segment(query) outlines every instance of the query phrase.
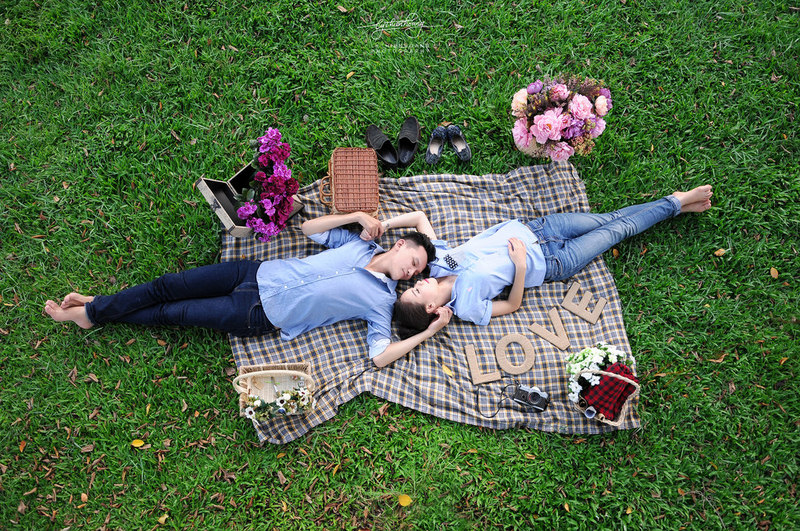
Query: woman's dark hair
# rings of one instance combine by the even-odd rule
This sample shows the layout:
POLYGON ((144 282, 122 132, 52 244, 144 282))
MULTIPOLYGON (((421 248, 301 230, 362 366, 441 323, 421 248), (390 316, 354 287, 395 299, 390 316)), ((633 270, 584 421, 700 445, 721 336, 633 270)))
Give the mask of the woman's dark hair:
POLYGON ((435 313, 428 313, 424 304, 404 302, 398 299, 395 303, 393 317, 398 326, 398 334, 401 339, 405 339, 425 330, 438 315, 435 313))

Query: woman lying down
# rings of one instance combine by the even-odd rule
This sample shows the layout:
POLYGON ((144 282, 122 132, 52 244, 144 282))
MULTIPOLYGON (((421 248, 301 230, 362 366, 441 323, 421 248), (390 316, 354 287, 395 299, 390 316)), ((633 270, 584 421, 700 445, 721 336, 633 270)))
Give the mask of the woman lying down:
POLYGON ((531 220, 514 220, 500 223, 477 235, 458 247, 450 248, 443 240, 437 240, 432 227, 422 212, 416 214, 422 218, 417 224, 418 230, 429 236, 436 247, 436 259, 430 263, 431 277, 416 282, 414 286, 402 293, 395 305, 394 318, 399 324, 401 337, 408 337, 426 329, 439 315, 441 307, 447 307, 461 319, 486 326, 492 317, 508 314, 520 309, 524 288, 539 286, 544 282, 565 280, 577 273, 598 256, 625 239, 645 231, 657 223, 687 212, 703 212, 711 208, 711 185, 704 185, 687 192, 679 191, 655 201, 627 207, 610 213, 558 213, 531 220), (494 300, 509 285, 511 290, 507 300, 494 300))

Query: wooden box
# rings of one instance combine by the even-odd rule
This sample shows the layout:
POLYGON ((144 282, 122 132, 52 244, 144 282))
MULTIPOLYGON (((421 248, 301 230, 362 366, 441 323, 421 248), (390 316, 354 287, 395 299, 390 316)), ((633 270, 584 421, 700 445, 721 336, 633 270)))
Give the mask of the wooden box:
MULTIPOLYGON (((225 232, 235 237, 250 237, 254 232, 241 221, 236 212, 238 203, 234 197, 251 182, 256 171, 251 165, 247 165, 236 173, 232 178, 226 181, 204 178, 198 179, 195 184, 198 189, 221 221, 225 232)), ((297 196, 293 196, 294 201, 293 208, 290 218, 303 209, 304 205, 299 201, 297 196)))

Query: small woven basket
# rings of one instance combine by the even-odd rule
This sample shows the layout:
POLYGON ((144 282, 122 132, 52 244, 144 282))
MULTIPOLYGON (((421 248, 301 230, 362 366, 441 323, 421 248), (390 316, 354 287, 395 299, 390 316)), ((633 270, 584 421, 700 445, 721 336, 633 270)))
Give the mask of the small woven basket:
MULTIPOLYGON (((304 387, 312 394, 315 388, 315 383, 310 374, 310 365, 306 363, 295 363, 293 364, 267 364, 241 367, 239 375, 233 381, 233 387, 239 394, 239 403, 240 413, 246 406, 246 400, 249 395, 256 395, 263 401, 269 403, 274 402, 280 394, 297 387, 304 387)), ((306 410, 293 414, 307 414, 306 410)))
MULTIPOLYGON (((605 424, 616 427, 621 425, 632 409, 632 401, 639 396, 640 389, 640 385, 636 382, 628 378, 618 374, 606 371, 596 371, 588 369, 578 372, 578 376, 585 374, 595 374, 612 377, 622 380, 634 386, 635 390, 627 398, 615 420, 608 419, 600 412, 593 418, 598 421, 605 424)), ((587 406, 582 406, 578 403, 573 403, 574 408, 583 413, 585 412, 587 406)))
POLYGON ((332 209, 333 213, 337 214, 361 211, 376 217, 378 213, 380 200, 378 183, 379 175, 377 156, 374 150, 370 148, 353 148, 341 147, 334 149, 328 165, 328 175, 321 180, 320 193, 320 201, 332 209))

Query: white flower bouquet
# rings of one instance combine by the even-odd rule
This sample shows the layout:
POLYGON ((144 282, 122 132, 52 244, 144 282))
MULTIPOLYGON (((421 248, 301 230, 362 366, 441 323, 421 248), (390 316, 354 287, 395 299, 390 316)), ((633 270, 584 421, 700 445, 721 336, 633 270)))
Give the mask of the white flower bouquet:
POLYGON ((304 414, 313 409, 315 402, 312 394, 307 388, 298 386, 289 390, 279 393, 273 401, 268 401, 261 398, 259 396, 250 394, 243 401, 241 412, 246 418, 253 419, 259 421, 265 421, 280 416, 304 414))
POLYGON ((617 362, 626 363, 629 359, 635 364, 633 357, 629 357, 615 346, 600 342, 597 346, 586 348, 576 353, 570 354, 567 360, 567 372, 570 376, 568 399, 578 405, 581 393, 593 386, 599 385, 601 378, 600 374, 590 374, 580 375, 583 370, 602 371, 617 362))

